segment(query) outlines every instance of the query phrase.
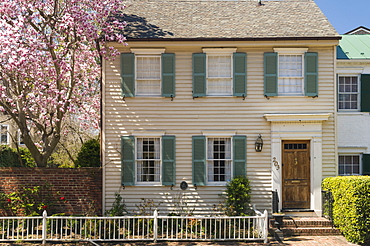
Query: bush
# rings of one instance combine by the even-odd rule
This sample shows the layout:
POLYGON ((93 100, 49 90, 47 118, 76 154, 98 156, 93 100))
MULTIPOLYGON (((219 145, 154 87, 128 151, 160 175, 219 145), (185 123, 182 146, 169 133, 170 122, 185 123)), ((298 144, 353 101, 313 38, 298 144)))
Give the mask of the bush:
POLYGON ((251 215, 252 211, 250 207, 250 198, 251 200, 250 191, 251 193, 250 183, 247 177, 243 176, 237 176, 227 183, 225 194, 226 192, 225 206, 226 214, 230 216, 244 216, 251 215))
POLYGON ((59 203, 63 202, 63 203, 67 202, 64 196, 60 196, 59 192, 53 193, 52 186, 46 182, 44 185, 39 186, 27 187, 23 187, 20 189, 8 194, 0 193, 0 207, 7 216, 12 216, 21 215, 30 216, 41 215, 44 210, 48 210, 48 213, 53 213, 55 206, 59 203))
POLYGON ((358 244, 365 243, 370 243, 370 176, 348 176, 346 177, 333 177, 324 179, 322 185, 323 190, 326 190, 332 192, 334 202, 333 203, 333 221, 335 226, 341 231, 348 241, 358 244))
POLYGON ((37 165, 36 164, 30 153, 30 151, 26 148, 19 148, 19 153, 16 148, 12 148, 6 145, 2 145, 1 147, 0 145, 0 167, 34 167, 37 165))
POLYGON ((100 145, 99 140, 95 139, 91 139, 91 140, 86 141, 81 148, 80 152, 78 154, 76 161, 76 166, 79 167, 99 167, 101 166, 100 155, 100 145))

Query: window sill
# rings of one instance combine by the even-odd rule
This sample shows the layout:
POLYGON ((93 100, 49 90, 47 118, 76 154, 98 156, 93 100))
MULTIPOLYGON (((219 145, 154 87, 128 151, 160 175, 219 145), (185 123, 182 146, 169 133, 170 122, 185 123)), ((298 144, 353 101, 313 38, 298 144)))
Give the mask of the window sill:
POLYGON ((141 183, 139 184, 135 184, 135 186, 139 186, 154 187, 152 186, 158 187, 165 186, 159 183, 155 183, 145 184, 141 183))
POLYGON ((369 114, 369 113, 357 111, 339 111, 337 112, 338 116, 353 115, 351 116, 356 115, 365 115, 369 114))
POLYGON ((223 182, 225 183, 207 183, 206 187, 207 186, 210 187, 215 186, 213 187, 226 186, 227 182, 223 182))

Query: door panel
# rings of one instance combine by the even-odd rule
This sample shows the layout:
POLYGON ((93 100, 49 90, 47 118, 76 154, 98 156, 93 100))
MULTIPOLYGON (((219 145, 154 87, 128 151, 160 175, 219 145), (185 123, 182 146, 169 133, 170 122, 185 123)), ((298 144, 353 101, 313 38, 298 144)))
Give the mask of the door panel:
POLYGON ((306 209, 310 208, 310 141, 283 141, 282 152, 282 176, 283 180, 282 189, 282 207, 286 209, 306 209))

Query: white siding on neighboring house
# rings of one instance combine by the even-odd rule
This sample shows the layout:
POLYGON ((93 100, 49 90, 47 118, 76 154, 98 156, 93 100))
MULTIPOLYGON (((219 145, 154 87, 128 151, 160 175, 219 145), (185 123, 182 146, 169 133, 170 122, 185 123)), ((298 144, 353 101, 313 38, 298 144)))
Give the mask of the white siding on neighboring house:
POLYGON ((272 173, 271 138, 271 123, 264 118, 265 114, 286 114, 323 113, 330 114, 329 120, 322 122, 322 177, 332 176, 336 173, 335 158, 335 126, 334 122, 335 108, 334 44, 326 41, 313 41, 309 44, 305 41, 294 41, 292 42, 271 42, 267 43, 249 42, 220 42, 210 43, 195 42, 191 45, 179 42, 157 42, 149 43, 131 42, 128 47, 120 48, 120 52, 130 52, 130 48, 157 47, 165 47, 166 53, 174 53, 176 61, 176 95, 173 99, 160 97, 127 97, 123 100, 121 93, 120 59, 104 63, 103 94, 103 125, 104 205, 106 209, 110 208, 114 200, 114 192, 120 192, 129 211, 137 210, 142 198, 151 199, 161 206, 160 213, 170 213, 165 207, 173 209, 174 206, 179 206, 177 196, 184 195, 185 208, 196 208, 198 212, 212 213, 214 206, 223 201, 219 196, 224 191, 225 186, 198 186, 196 190, 192 184, 192 136, 202 135, 204 131, 234 131, 238 135, 245 135, 247 139, 246 171, 252 187, 252 203, 260 210, 271 209, 272 173), (121 187, 121 136, 133 135, 141 131, 155 131, 163 131, 167 135, 176 136, 176 184, 173 188, 161 185, 145 186, 140 185, 121 187), (302 96, 264 98, 264 74, 263 61, 265 52, 273 52, 274 47, 307 47, 309 52, 318 52, 319 96, 314 98, 302 96), (237 52, 245 52, 247 56, 247 98, 229 96, 217 97, 208 96, 192 99, 192 53, 202 53, 202 47, 236 47, 237 52), (264 142, 262 153, 254 151, 254 143, 260 133, 264 142), (190 186, 184 193, 178 185, 185 180, 190 186))
MULTIPOLYGON (((337 125, 338 147, 338 154, 339 158, 338 165, 337 174, 342 175, 356 175, 361 174, 370 175, 370 116, 369 111, 370 99, 367 93, 369 93, 370 79, 370 63, 368 59, 361 59, 352 58, 348 59, 337 59, 337 83, 339 83, 339 79, 349 78, 348 79, 354 78, 357 83, 357 93, 356 100, 358 101, 357 105, 352 104, 352 107, 346 107, 340 106, 340 100, 338 99, 337 125), (351 159, 346 158, 357 158, 355 162, 358 166, 354 170, 348 169, 341 169, 339 165, 343 165, 343 159, 340 158, 345 158, 345 166, 351 163, 351 159)), ((351 35, 345 36, 344 39, 351 38, 351 35)), ((368 35, 357 35, 360 37, 368 37, 368 35)), ((348 87, 345 93, 350 90, 348 87)), ((338 94, 339 92, 339 84, 338 86, 338 94)), ((357 43, 353 43, 355 46, 357 43)))

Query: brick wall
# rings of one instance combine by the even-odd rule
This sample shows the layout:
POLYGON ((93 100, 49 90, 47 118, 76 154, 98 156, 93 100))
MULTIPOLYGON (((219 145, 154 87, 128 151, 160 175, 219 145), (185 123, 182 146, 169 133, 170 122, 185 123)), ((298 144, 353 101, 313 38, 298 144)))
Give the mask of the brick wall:
POLYGON ((51 185, 51 191, 55 200, 63 196, 67 202, 57 202, 52 212, 55 213, 62 213, 78 215, 86 214, 93 215, 91 214, 101 215, 102 211, 102 172, 101 168, 78 168, 74 169, 54 168, 0 168, 0 192, 7 193, 13 192, 23 187, 43 186, 46 182, 51 185), (59 191, 60 195, 56 195, 59 191))

